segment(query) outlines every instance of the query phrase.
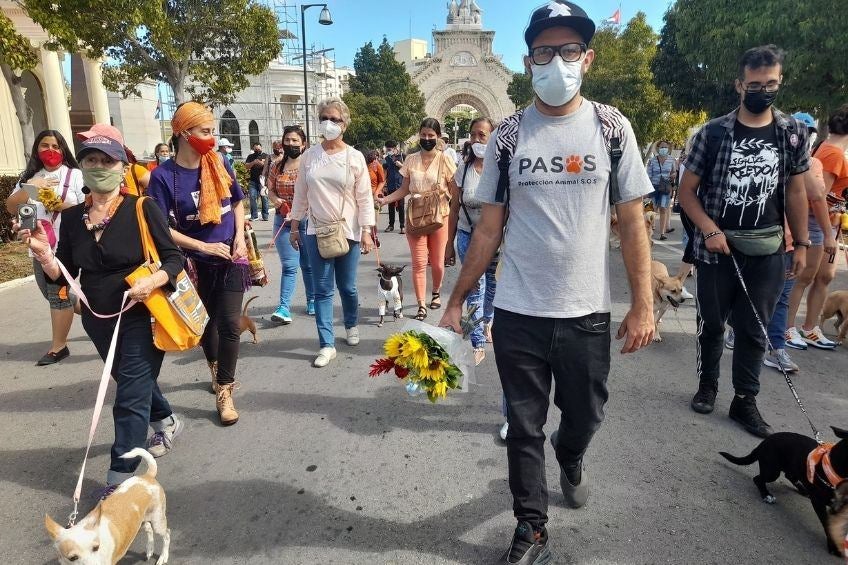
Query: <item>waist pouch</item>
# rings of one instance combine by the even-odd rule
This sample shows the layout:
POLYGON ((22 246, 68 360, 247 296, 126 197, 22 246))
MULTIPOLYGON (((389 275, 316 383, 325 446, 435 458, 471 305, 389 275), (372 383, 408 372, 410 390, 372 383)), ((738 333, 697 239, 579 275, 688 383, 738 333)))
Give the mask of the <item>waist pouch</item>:
POLYGON ((784 241, 784 228, 778 224, 767 228, 759 229, 731 230, 724 230, 723 232, 728 241, 729 245, 741 253, 748 256, 762 256, 773 255, 779 251, 784 241))

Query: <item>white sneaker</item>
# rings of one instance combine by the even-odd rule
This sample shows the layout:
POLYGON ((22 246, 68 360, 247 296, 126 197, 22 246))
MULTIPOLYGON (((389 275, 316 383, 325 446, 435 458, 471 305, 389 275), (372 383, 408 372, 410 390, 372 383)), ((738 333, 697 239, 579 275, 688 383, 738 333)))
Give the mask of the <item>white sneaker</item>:
POLYGON ((346 341, 349 346, 357 346, 360 342, 360 336, 358 327, 346 328, 346 341))
POLYGON ((805 350, 809 347, 801 336, 796 327, 789 327, 785 332, 785 336, 786 346, 794 349, 805 350))
POLYGON ((835 348, 837 344, 825 337, 819 326, 815 326, 812 330, 806 330, 802 327, 800 331, 801 338, 808 344, 821 349, 831 349, 835 348))
POLYGON ((794 373, 799 371, 799 366, 795 363, 794 363, 785 349, 776 349, 773 353, 769 352, 764 358, 763 362, 765 366, 784 371, 788 373, 794 373))
POLYGON ((325 347, 320 349, 318 355, 313 362, 313 366, 317 368, 322 368, 327 366, 331 360, 335 359, 337 355, 336 349, 333 347, 325 347))
POLYGON ((733 350, 735 346, 735 333, 733 328, 728 328, 725 335, 724 342, 724 346, 729 350, 733 350))
POLYGON ((681 292, 681 296, 682 298, 687 300, 691 300, 695 298, 685 287, 683 287, 681 292))
POLYGON ((170 423, 165 425, 163 429, 157 431, 147 440, 146 449, 153 457, 158 458, 163 456, 169 452, 172 448, 173 440, 180 434, 184 427, 183 422, 175 415, 169 416, 170 423))
POLYGON ((501 440, 506 441, 509 426, 508 422, 504 422, 502 426, 499 431, 499 435, 501 439, 501 440))

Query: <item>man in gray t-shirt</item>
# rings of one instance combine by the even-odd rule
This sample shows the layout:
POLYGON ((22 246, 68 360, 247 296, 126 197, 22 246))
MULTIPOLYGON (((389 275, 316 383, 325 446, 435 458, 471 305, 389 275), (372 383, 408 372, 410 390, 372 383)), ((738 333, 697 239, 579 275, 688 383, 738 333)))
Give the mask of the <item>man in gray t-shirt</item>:
MULTIPOLYGON (((515 149, 508 171, 508 224, 505 203, 499 201, 498 131, 488 145, 480 184, 470 197, 485 203, 464 264, 441 324, 458 330, 463 302, 502 245, 493 332, 494 348, 508 413, 507 453, 514 514, 518 524, 502 562, 526 565, 550 562, 546 528, 548 495, 545 477, 543 428, 547 416, 552 377, 556 385, 554 400, 563 413, 558 429, 551 438, 561 470, 560 482, 567 505, 580 508, 588 498, 588 477, 581 461, 604 416, 610 360, 609 226, 611 161, 595 106, 579 94, 582 77, 589 70, 595 54, 588 46, 596 26, 579 6, 564 0, 553 0, 534 12, 524 36, 529 50, 524 63, 532 78, 536 99, 521 117, 515 149)), ((627 338, 621 353, 631 353, 650 344, 654 329, 648 236, 644 228, 642 197, 653 191, 640 157, 637 141, 628 121, 610 108, 621 124, 618 134, 622 152, 617 175, 619 193, 614 203, 621 230, 622 252, 631 287, 631 306, 618 331, 618 339, 627 338)))

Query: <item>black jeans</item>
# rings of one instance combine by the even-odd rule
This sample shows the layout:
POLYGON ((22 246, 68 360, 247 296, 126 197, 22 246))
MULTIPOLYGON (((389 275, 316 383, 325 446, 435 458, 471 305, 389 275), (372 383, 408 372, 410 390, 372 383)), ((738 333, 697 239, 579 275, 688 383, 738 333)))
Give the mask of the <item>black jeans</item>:
MULTIPOLYGON (((723 351, 723 339, 726 323, 731 316, 735 336, 732 369, 733 386, 737 394, 756 395, 760 390, 759 378, 766 347, 766 339, 740 283, 731 257, 722 255, 716 265, 698 262, 696 271, 697 325, 697 374, 700 382, 716 386, 720 373, 720 361, 723 351)), ((773 314, 784 285, 785 275, 784 254, 753 257, 734 252, 736 258, 752 300, 763 323, 767 325, 773 314)))
POLYGON ((218 362, 217 379, 218 384, 228 384, 233 382, 239 353, 240 337, 240 319, 245 288, 245 272, 243 266, 230 263, 219 265, 211 265, 196 261, 195 266, 197 273, 197 291, 208 313, 210 320, 202 337, 201 343, 207 362, 218 362))
MULTIPOLYGON (((112 447, 110 470, 119 473, 133 473, 139 463, 139 459, 123 460, 119 456, 137 447, 145 447, 149 422, 161 421, 172 415, 171 407, 161 392, 157 383, 164 353, 154 346, 149 312, 142 306, 138 306, 123 315, 111 374, 117 384, 113 410, 113 417, 115 429, 115 440, 112 447)), ((106 358, 117 319, 100 320, 89 314, 83 314, 82 320, 84 329, 92 341, 102 359, 106 358)))
POLYGON ((608 398, 607 382, 610 366, 610 313, 598 313, 571 319, 538 318, 496 309, 493 327, 494 350, 507 408, 509 427, 506 441, 509 470, 509 483, 513 498, 514 515, 518 521, 529 521, 535 528, 547 523, 548 494, 546 482, 543 427, 547 418, 552 377, 555 384, 554 403, 561 411, 556 457, 561 466, 580 461, 604 418, 604 406, 608 398))
POLYGON ((390 203, 388 212, 389 216, 389 226, 395 226, 395 215, 397 211, 399 221, 399 225, 402 230, 405 225, 405 205, 404 198, 391 205, 390 203))

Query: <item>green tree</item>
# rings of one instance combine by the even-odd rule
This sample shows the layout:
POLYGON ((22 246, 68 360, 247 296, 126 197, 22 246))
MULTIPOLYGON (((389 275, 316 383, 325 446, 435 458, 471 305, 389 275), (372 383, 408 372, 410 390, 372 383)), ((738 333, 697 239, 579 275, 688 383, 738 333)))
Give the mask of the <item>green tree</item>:
POLYGON ((726 113, 738 103, 739 98, 731 81, 719 82, 709 79, 705 70, 702 66, 690 63, 686 58, 678 45, 677 36, 679 29, 679 9, 673 5, 664 15, 664 26, 661 32, 657 53, 652 63, 651 68, 654 75, 654 82, 671 100, 674 106, 702 110, 711 116, 718 116, 726 113))
POLYGON ((248 75, 262 73, 279 52, 278 30, 274 13, 256 0, 170 0, 159 2, 141 2, 125 0, 20 0, 30 17, 53 35, 57 45, 73 52, 81 50, 94 59, 107 57, 102 69, 106 87, 125 95, 138 94, 138 85, 149 79, 170 84, 178 104, 185 101, 186 96, 213 104, 231 103, 237 93, 249 85, 248 75))
POLYGON ((717 84, 732 84, 738 73, 737 67, 740 56, 751 47, 773 43, 787 51, 788 55, 784 68, 784 82, 777 103, 782 109, 789 111, 801 109, 814 112, 823 118, 848 99, 848 44, 844 37, 844 23, 848 18, 848 3, 816 0, 682 0, 676 0, 677 20, 675 38, 680 54, 692 66, 703 69, 706 79, 717 84))
POLYGON ((657 48, 657 35, 648 24, 644 13, 640 12, 621 31, 611 26, 600 27, 593 39, 592 47, 596 52, 596 58, 584 81, 583 92, 588 98, 613 105, 619 108, 630 120, 640 147, 658 139, 669 139, 679 145, 684 140, 688 129, 704 120, 703 114, 676 110, 668 97, 656 87, 651 67, 657 48))
POLYGON ((22 87, 22 78, 19 72, 33 69, 38 63, 35 51, 28 39, 17 33, 11 20, 0 11, 0 70, 9 88, 13 104, 22 133, 22 137, 25 155, 28 160, 34 140, 34 134, 32 124, 32 110, 26 103, 22 87))
POLYGON ((510 99, 517 108, 523 108, 529 105, 533 100, 535 95, 533 89, 531 76, 525 72, 520 73, 515 73, 507 89, 507 93, 510 99))
POLYGON ((397 61, 392 48, 385 37, 376 50, 370 41, 357 51, 354 60, 355 77, 350 78, 350 91, 343 97, 351 110, 352 122, 345 136, 349 142, 360 147, 379 147, 388 139, 404 140, 414 134, 424 116, 424 97, 413 83, 403 64, 397 61))

